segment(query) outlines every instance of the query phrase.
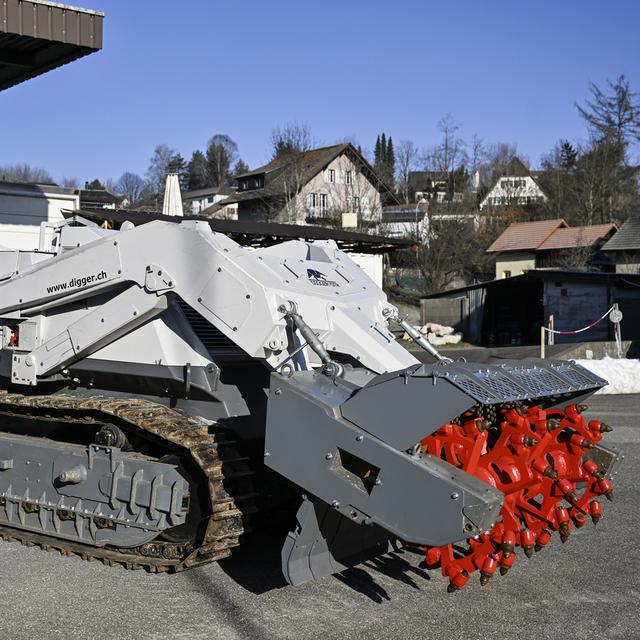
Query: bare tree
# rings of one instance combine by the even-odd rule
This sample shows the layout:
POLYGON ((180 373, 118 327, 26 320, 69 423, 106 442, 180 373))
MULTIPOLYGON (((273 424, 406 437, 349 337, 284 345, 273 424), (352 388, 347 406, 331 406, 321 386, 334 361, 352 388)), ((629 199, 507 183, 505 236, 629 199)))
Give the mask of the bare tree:
POLYGON ((216 134, 210 140, 207 147, 206 156, 208 180, 211 185, 215 187, 229 184, 231 179, 231 168, 238 159, 238 148, 236 143, 227 134, 216 134))
POLYGON ((164 188, 168 169, 178 154, 178 152, 165 144, 160 144, 155 148, 146 173, 151 190, 156 194, 160 194, 164 192, 164 188))
POLYGON ((409 176, 411 171, 415 169, 419 155, 419 151, 416 145, 410 140, 402 140, 397 146, 395 150, 395 155, 397 178, 397 183, 401 193, 404 203, 409 203, 409 176))
POLYGON ((137 174, 132 172, 124 172, 120 177, 116 183, 114 193, 124 197, 132 204, 138 202, 149 189, 147 182, 137 174))
POLYGON ((613 82, 607 81, 610 93, 608 94, 594 83, 590 83, 591 100, 587 100, 585 106, 575 105, 591 131, 597 138, 611 140, 624 148, 631 140, 640 141, 640 94, 631 91, 628 80, 623 73, 613 82))
POLYGON ((0 167, 0 180, 9 182, 28 183, 55 184, 53 178, 45 169, 31 166, 27 164, 17 164, 0 167))
POLYGON ((291 156, 312 149, 313 143, 310 127, 304 123, 293 122, 273 128, 271 135, 272 158, 291 156))
POLYGON ((80 180, 76 177, 70 177, 64 176, 60 182, 60 186, 65 188, 76 189, 80 189, 80 180))

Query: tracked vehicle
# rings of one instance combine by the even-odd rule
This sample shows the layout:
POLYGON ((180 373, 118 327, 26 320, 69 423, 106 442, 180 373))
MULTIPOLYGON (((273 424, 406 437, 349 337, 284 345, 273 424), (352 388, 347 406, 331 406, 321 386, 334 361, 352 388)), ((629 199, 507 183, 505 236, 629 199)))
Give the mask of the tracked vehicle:
POLYGON ((57 230, 49 251, 0 251, 0 536, 136 570, 177 571, 223 558, 243 541, 257 515, 293 495, 300 506, 281 553, 286 581, 297 584, 341 571, 362 554, 380 553, 399 542, 424 550, 427 565, 440 567, 454 592, 477 570, 482 585, 499 569, 504 574, 514 563, 518 546, 528 555, 547 544, 555 530, 564 541, 574 528, 601 517, 603 498, 612 498, 611 476, 620 454, 600 441, 607 424, 585 420, 583 400, 606 382, 570 362, 530 360, 482 366, 444 358, 403 320, 379 288, 334 243, 292 241, 261 249, 244 248, 202 221, 125 223, 119 231, 107 231, 77 216, 57 230), (395 340, 388 323, 401 325, 433 356, 434 364, 422 364, 395 340))

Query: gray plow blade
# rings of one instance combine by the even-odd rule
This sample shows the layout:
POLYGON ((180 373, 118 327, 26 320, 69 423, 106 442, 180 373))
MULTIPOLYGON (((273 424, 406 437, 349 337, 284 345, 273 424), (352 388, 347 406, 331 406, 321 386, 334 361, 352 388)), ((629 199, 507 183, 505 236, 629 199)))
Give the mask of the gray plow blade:
POLYGON ((344 559, 367 547, 376 550, 393 538, 421 545, 439 546, 459 541, 489 529, 499 516, 503 493, 436 457, 411 454, 416 444, 447 422, 478 405, 522 403, 551 407, 577 402, 607 383, 573 362, 528 360, 494 365, 459 363, 414 366, 394 373, 378 375, 359 369, 346 370, 344 378, 333 380, 316 371, 296 372, 288 378, 273 373, 268 408, 265 444, 265 464, 304 489, 308 495, 299 511, 297 529, 290 533, 283 551, 283 570, 289 582, 298 583, 338 571, 346 565, 344 559))

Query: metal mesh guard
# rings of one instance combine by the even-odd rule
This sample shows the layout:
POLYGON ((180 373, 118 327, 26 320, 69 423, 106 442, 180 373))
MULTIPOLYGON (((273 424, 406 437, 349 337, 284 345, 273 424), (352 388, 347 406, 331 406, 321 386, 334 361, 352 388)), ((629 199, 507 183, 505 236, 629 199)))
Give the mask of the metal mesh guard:
POLYGON ((594 390, 608 383, 583 367, 570 362, 551 362, 537 361, 535 365, 526 366, 510 365, 487 365, 480 368, 476 365, 454 365, 447 377, 453 384, 483 404, 495 404, 533 398, 541 398, 594 390))

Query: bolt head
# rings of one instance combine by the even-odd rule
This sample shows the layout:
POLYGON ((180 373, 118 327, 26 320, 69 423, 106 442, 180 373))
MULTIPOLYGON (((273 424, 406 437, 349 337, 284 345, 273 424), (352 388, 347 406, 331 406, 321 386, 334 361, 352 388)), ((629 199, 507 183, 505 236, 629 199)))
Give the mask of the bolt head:
POLYGON ((332 507, 336 508, 336 509, 340 507, 340 502, 337 500, 333 500, 331 504, 332 507))
POLYGON ((328 453, 325 455, 325 459, 329 460, 333 459, 333 455, 332 453, 328 453))
POLYGON ((453 492, 455 493, 452 493, 450 497, 451 497, 452 500, 456 500, 459 499, 460 495, 458 492, 453 492))

